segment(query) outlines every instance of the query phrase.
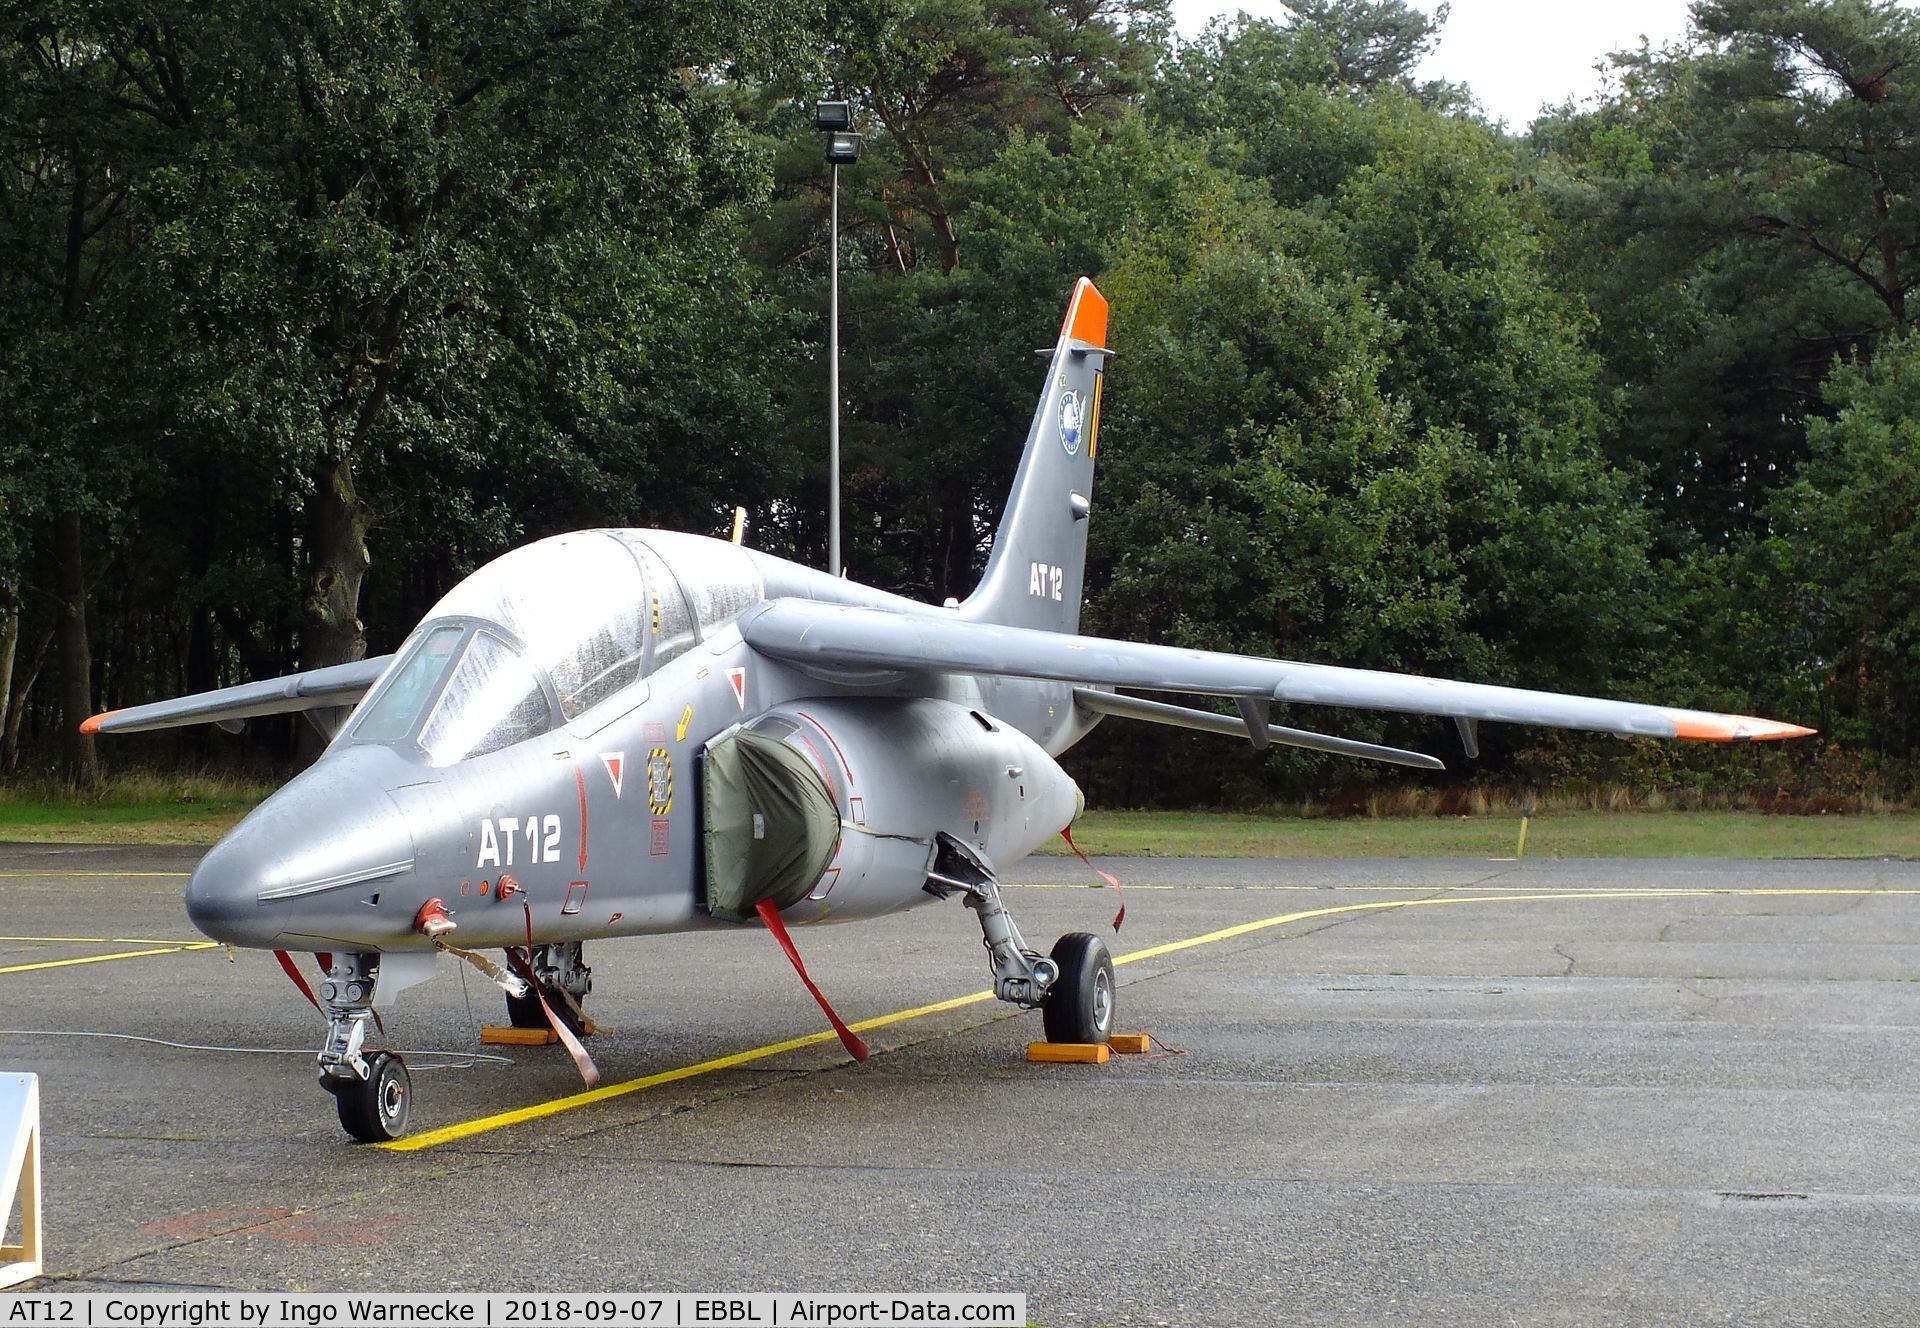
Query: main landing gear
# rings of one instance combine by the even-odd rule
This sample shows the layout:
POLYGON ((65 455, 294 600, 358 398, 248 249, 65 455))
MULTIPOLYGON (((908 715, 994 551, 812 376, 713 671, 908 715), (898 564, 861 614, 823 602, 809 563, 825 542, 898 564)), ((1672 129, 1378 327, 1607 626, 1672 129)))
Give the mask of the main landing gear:
POLYGON ((1085 932, 1062 935, 1047 957, 1029 948, 1003 903, 998 883, 985 863, 958 841, 941 832, 924 890, 944 899, 958 893, 978 917, 989 956, 996 998, 1026 1008, 1040 1008, 1049 1042, 1106 1043, 1114 1029, 1115 987, 1112 958, 1103 939, 1085 932))
POLYGON ((358 1142, 385 1142, 398 1138, 405 1131, 411 1100, 411 1078, 402 1059, 390 1051, 365 1049, 368 1027, 374 1022, 373 999, 381 957, 376 954, 335 953, 332 966, 316 992, 328 1022, 326 1041, 319 1056, 320 1082, 335 1097, 340 1123, 358 1142))
MULTIPOLYGON (((591 968, 585 962, 582 941, 537 944, 532 947, 530 969, 546 993, 554 1014, 577 1035, 587 1031, 583 1004, 592 989, 591 968)), ((521 995, 506 994, 509 1023, 516 1028, 544 1029, 549 1026, 539 996, 530 989, 521 995)), ((516 967, 528 954, 523 946, 509 950, 509 966, 516 967)))

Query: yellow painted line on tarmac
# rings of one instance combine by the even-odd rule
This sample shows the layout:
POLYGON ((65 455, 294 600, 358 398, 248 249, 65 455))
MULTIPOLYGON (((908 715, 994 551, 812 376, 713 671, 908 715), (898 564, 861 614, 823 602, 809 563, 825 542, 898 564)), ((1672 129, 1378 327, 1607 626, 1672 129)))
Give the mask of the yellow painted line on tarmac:
MULTIPOLYGON (((505 1112, 476 1119, 375 1146, 392 1151, 418 1151, 672 1083, 736 1067, 791 1051, 838 1040, 837 1034, 830 1029, 784 1041, 505 1112)), ((990 990, 963 996, 850 1024, 854 1032, 863 1032, 993 999, 990 990)))
POLYGON ((63 871, 10 871, 0 873, 0 879, 71 878, 186 878, 192 874, 188 872, 63 871))
POLYGON ((217 942, 204 941, 102 955, 0 967, 0 975, 43 970, 195 951, 217 948, 217 942))
MULTIPOLYGON (((1335 915, 1449 904, 1473 904, 1568 900, 1805 896, 1920 896, 1920 889, 1836 888, 1680 888, 1632 890, 1564 890, 1545 893, 1437 897, 1341 905, 1283 914, 1128 953, 1113 960, 1117 966, 1160 957, 1294 923, 1335 915)), ((375 1146, 394 1153, 420 1151, 674 1083, 742 1066, 788 1052, 837 1040, 834 1031, 822 1031, 508 1111, 492 1114, 375 1146)), ((852 1030, 863 1032, 993 1000, 992 991, 982 991, 853 1023, 852 1030)))
MULTIPOLYGON (((1489 883, 1475 882, 1452 886, 1432 883, 1401 886, 1325 886, 1290 884, 1236 884, 1214 883, 1140 884, 1123 882, 1125 891, 1217 891, 1276 892, 1291 891, 1324 893, 1339 892, 1389 893, 1404 892, 1430 893, 1437 889, 1464 888, 1468 885, 1492 887, 1489 883)), ((1002 890, 1094 890, 1111 888, 1103 881, 1026 882, 1001 882, 1002 890)))
POLYGON ((0 935, 0 942, 32 942, 78 944, 125 944, 167 946, 179 946, 194 945, 200 942, 178 938, 88 937, 31 935, 0 935))
POLYGON ((1283 925, 1333 915, 1444 905, 1574 900, 1789 896, 1920 895, 1920 889, 1832 888, 1652 888, 1641 890, 1565 890, 1543 893, 1442 896, 1409 900, 1394 900, 1332 906, 1259 920, 1133 952, 1115 959, 1115 965, 1136 962, 1227 940, 1283 925))

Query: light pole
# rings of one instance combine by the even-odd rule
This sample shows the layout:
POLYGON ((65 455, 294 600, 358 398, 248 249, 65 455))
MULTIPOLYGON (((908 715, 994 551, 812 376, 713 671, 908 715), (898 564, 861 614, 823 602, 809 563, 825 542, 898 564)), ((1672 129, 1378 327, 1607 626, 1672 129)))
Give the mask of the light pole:
POLYGON ((816 103, 814 110, 816 128, 828 133, 826 156, 831 172, 830 201, 829 426, 829 480, 828 513, 829 534, 827 568, 831 575, 841 576, 839 417, 840 413, 838 299, 839 257, 838 201, 838 172, 841 165, 857 162, 862 147, 862 136, 852 130, 852 104, 845 101, 825 101, 816 103))

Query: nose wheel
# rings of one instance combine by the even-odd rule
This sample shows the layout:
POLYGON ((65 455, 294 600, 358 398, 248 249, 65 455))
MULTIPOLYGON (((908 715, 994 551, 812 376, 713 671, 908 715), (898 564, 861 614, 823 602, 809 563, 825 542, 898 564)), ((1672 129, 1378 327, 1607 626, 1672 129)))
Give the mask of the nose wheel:
POLYGON ((341 1126, 357 1141, 365 1143, 383 1143, 399 1138, 406 1129, 411 1099, 410 1076, 401 1058, 391 1052, 381 1051, 367 1057, 368 1077, 363 1080, 323 1080, 335 1097, 341 1126))

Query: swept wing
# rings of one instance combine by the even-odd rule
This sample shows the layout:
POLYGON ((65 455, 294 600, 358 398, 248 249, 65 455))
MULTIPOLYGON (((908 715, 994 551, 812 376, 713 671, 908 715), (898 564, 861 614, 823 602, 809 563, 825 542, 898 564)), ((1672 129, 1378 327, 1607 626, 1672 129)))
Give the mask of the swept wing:
POLYGON ((983 623, 955 616, 924 616, 782 598, 746 615, 740 624, 744 637, 759 652, 804 666, 982 674, 1233 697, 1257 707, 1274 701, 1359 708, 1571 728, 1638 736, 1715 741, 1769 740, 1807 735, 1814 730, 1754 717, 1714 713, 1392 673, 1203 651, 983 623))
POLYGON ((81 725, 84 733, 125 733, 180 727, 203 723, 229 723, 269 715, 356 704, 371 688, 394 657, 387 655, 108 712, 91 717, 81 725))

